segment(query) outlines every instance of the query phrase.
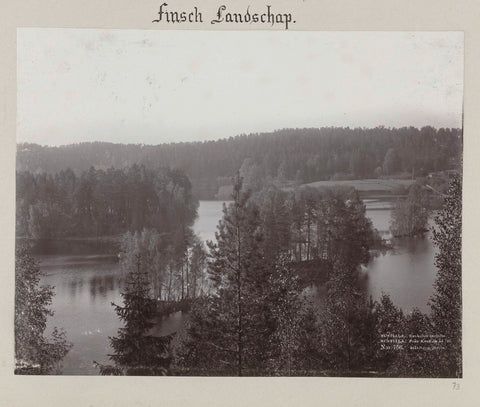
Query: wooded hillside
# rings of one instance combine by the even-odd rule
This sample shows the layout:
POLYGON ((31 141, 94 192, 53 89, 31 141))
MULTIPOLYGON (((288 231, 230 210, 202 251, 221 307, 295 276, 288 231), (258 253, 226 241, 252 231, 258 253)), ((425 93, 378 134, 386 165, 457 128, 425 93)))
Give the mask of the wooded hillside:
POLYGON ((136 164, 143 164, 148 168, 169 167, 182 169, 192 182, 194 192, 199 199, 212 199, 222 185, 231 184, 231 178, 241 167, 247 186, 250 178, 261 182, 268 179, 282 181, 293 180, 302 183, 326 180, 375 178, 401 174, 418 176, 455 167, 460 159, 462 148, 462 131, 458 129, 435 129, 431 127, 416 128, 412 127, 395 129, 380 127, 371 129, 359 128, 284 129, 268 133, 244 135, 213 141, 151 145, 130 144, 126 145, 102 142, 84 143, 55 147, 32 144, 18 144, 17 171, 56 173, 71 167, 77 175, 93 166, 97 169, 124 168, 136 164))

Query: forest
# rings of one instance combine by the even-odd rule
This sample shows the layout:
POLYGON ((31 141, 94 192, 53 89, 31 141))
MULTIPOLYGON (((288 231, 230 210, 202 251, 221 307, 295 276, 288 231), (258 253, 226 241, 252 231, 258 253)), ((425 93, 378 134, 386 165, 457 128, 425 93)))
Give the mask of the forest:
MULTIPOLYGON (((152 146, 87 143, 58 147, 19 144, 17 160, 16 235, 28 244, 39 239, 81 239, 115 237, 119 265, 124 277, 120 302, 111 304, 122 325, 115 336, 108 337, 111 349, 107 364, 91 360, 100 375, 326 376, 441 377, 462 377, 461 331, 461 173, 461 130, 424 128, 393 129, 300 129, 237 137, 219 141, 152 146), (301 185, 309 181, 365 178, 407 177, 416 179, 392 208, 392 238, 422 234, 427 230, 432 207, 435 206, 433 237, 437 275, 427 313, 415 309, 407 314, 385 293, 375 301, 360 286, 360 273, 378 252, 389 248, 366 215, 366 205, 355 188, 314 188, 301 185), (231 202, 224 204, 215 239, 204 244, 192 231, 200 197, 213 197, 221 186, 231 186, 231 202), (154 333, 159 321, 177 311, 188 314, 184 331, 166 335, 154 333), (313 301, 311 292, 322 291, 322 301, 313 301)), ((54 287, 40 287, 40 268, 27 249, 18 244, 16 259, 16 372, 22 374, 52 374, 71 347, 65 332, 56 329, 49 339, 44 334, 54 287)))
POLYGON ((178 143, 155 145, 130 144, 126 145, 101 142, 83 143, 55 147, 23 143, 19 144, 17 150, 17 171, 26 171, 36 174, 44 172, 54 174, 69 168, 78 176, 92 167, 106 171, 110 168, 123 169, 141 163, 148 169, 167 167, 181 169, 191 180, 194 194, 200 199, 214 199, 220 187, 231 184, 231 179, 241 167, 248 178, 255 179, 257 187, 264 182, 275 181, 279 186, 289 180, 301 183, 334 179, 355 179, 400 176, 412 178, 454 168, 459 165, 462 148, 462 131, 458 129, 437 129, 428 126, 420 129, 412 127, 396 128, 334 128, 284 129, 268 133, 257 133, 213 141, 178 143))
POLYGON ((240 177, 235 183, 232 203, 224 206, 224 215, 218 226, 216 241, 209 242, 208 260, 204 272, 209 279, 208 288, 197 297, 191 296, 190 318, 185 332, 174 342, 174 335, 156 336, 149 334, 155 309, 151 295, 151 278, 141 267, 141 259, 145 251, 135 250, 136 265, 130 267, 128 284, 123 293, 124 305, 115 305, 117 314, 125 323, 118 336, 111 339, 113 365, 96 364, 102 375, 186 375, 311 376, 461 377, 461 267, 460 263, 461 225, 461 184, 458 175, 451 183, 444 207, 436 217, 437 228, 433 238, 439 249, 435 262, 439 270, 431 301, 431 313, 425 314, 416 309, 406 315, 385 293, 378 302, 368 298, 358 285, 359 268, 368 262, 378 235, 365 215, 365 207, 355 192, 318 191, 303 191, 299 194, 270 190, 255 196, 243 190, 240 177), (313 284, 326 287, 326 296, 322 307, 315 306, 305 294, 305 289, 313 284))
MULTIPOLYGON (((243 189, 241 176, 237 175, 231 203, 224 206, 215 241, 208 242, 208 252, 194 236, 181 243, 166 239, 155 228, 125 233, 122 238, 120 263, 126 275, 121 304, 113 304, 116 313, 124 325, 110 341, 113 352, 108 355, 113 365, 94 362, 100 373, 106 375, 128 375, 371 376, 404 377, 461 377, 461 177, 457 174, 450 183, 443 207, 435 217, 434 241, 438 248, 435 263, 438 271, 428 315, 416 309, 407 314, 395 305, 386 293, 377 301, 372 301, 358 285, 359 269, 368 262, 382 242, 365 213, 365 206, 355 190, 316 190, 305 188, 287 192, 271 186, 257 193, 243 189), (189 313, 189 321, 183 333, 161 336, 152 334, 157 318, 179 310, 189 313), (308 298, 308 287, 324 287, 325 297, 320 307, 308 298)), ((18 248, 16 260, 17 296, 16 313, 17 374, 49 374, 71 347, 63 331, 55 331, 51 339, 43 337, 49 304, 53 295, 52 287, 38 287, 39 268, 26 249, 18 248), (40 325, 33 332, 25 329, 36 317, 32 305, 41 311, 40 325)))
POLYGON ((121 169, 96 170, 92 167, 77 176, 70 168, 54 174, 22 172, 17 172, 16 187, 16 233, 18 237, 38 238, 81 237, 94 237, 123 234, 128 231, 140 231, 144 228, 154 228, 161 234, 178 234, 182 227, 192 225, 197 215, 198 201, 192 196, 192 188, 189 180, 182 171, 163 168, 153 170, 135 164, 130 167, 121 169))

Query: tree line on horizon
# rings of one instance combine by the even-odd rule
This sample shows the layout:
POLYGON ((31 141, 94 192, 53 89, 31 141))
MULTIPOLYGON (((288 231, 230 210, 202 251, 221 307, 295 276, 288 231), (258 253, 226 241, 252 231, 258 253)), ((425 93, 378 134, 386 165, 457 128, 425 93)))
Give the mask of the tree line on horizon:
POLYGON ((333 128, 283 129, 268 133, 257 133, 213 141, 174 143, 156 145, 120 144, 101 142, 85 142, 56 147, 25 143, 17 144, 17 170, 36 174, 41 172, 54 173, 71 168, 77 175, 91 167, 106 170, 111 167, 120 169, 142 163, 147 168, 169 167, 181 169, 191 180, 194 192, 199 199, 213 199, 220 186, 231 184, 231 179, 241 167, 253 178, 263 182, 275 181, 280 184, 287 181, 302 183, 334 179, 353 179, 404 176, 416 177, 454 168, 459 164, 462 152, 462 129, 437 129, 427 126, 420 129, 414 127, 392 128, 333 128))

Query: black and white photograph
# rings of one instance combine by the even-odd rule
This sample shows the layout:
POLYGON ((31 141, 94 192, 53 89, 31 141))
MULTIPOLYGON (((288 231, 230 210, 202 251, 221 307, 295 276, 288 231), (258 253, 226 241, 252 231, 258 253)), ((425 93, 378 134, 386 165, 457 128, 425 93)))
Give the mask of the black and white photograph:
POLYGON ((462 227, 464 32, 457 31, 262 31, 155 30, 29 27, 17 29, 17 75, 15 239, 14 375, 353 377, 384 378, 462 378, 462 227))

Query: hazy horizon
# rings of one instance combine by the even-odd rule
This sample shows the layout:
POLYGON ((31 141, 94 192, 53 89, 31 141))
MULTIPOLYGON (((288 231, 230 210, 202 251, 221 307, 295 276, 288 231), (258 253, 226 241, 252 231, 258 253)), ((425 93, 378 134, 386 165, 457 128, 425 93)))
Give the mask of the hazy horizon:
POLYGON ((17 111, 17 142, 56 146, 95 141, 116 143, 153 145, 226 139, 244 134, 272 132, 276 129, 337 127, 372 128, 383 126, 389 128, 414 127, 461 128, 463 92, 463 32, 360 32, 176 31, 20 28, 17 35, 18 88, 17 111))
MULTIPOLYGON (((43 144, 35 142, 25 141, 17 141, 16 145, 23 144, 33 144, 50 147, 61 147, 85 143, 103 143, 123 145, 160 146, 158 145, 176 144, 201 143, 223 141, 231 138, 253 136, 264 134, 270 134, 286 130, 318 129, 320 130, 323 128, 309 128, 304 127, 300 128, 285 128, 262 132, 256 132, 245 134, 245 133, 227 137, 223 137, 215 139, 197 140, 173 141, 160 142, 156 144, 150 143, 120 142, 104 140, 75 141, 62 144, 43 144)), ((378 126, 372 127, 360 127, 345 127, 343 128, 358 129, 371 129, 384 127, 387 129, 395 129, 395 127, 378 126)), ((435 127, 427 124, 419 127, 413 126, 406 126, 398 127, 396 129, 413 127, 419 129, 419 130, 424 127, 431 127, 438 131, 441 127, 435 127)), ((462 127, 442 127, 446 129, 462 129, 462 127)), ((324 128, 342 128, 339 126, 329 126, 324 128)))

